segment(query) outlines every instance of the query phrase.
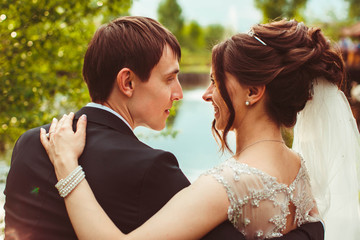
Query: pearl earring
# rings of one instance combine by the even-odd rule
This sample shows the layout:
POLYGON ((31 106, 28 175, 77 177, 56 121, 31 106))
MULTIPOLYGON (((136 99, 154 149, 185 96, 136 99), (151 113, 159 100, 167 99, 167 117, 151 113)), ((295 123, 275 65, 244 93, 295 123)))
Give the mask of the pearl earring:
POLYGON ((247 106, 251 105, 250 104, 250 101, 246 101, 245 104, 247 106))

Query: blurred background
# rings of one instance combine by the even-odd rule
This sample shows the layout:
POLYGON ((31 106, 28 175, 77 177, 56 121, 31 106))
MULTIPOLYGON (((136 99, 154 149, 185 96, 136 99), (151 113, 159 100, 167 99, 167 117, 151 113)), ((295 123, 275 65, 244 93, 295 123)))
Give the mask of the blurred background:
MULTIPOLYGON (((89 96, 81 75, 83 58, 87 45, 98 26, 122 15, 139 15, 151 17, 158 20, 176 35, 182 47, 181 73, 179 78, 185 90, 196 90, 200 99, 201 94, 198 89, 204 89, 209 80, 208 75, 210 67, 211 49, 213 45, 237 32, 246 32, 254 24, 281 18, 295 19, 311 26, 319 26, 332 41, 342 49, 347 68, 349 82, 345 91, 352 105, 355 117, 359 119, 360 83, 360 0, 224 0, 220 1, 192 0, 83 0, 73 1, 51 0, 0 0, 0 129, 0 160, 9 163, 11 151, 17 138, 26 130, 47 123, 52 119, 70 111, 75 111, 89 101, 89 96)), ((176 113, 180 112, 180 102, 168 122, 168 127, 160 135, 173 137, 177 134, 174 125, 176 121, 176 113)))
MULTIPOLYGON (((294 19, 305 22, 308 26, 319 26, 334 44, 341 48, 348 73, 348 83, 344 90, 351 104, 354 115, 359 122, 360 114, 360 0, 223 0, 219 1, 199 0, 80 0, 74 1, 52 0, 0 0, 0 176, 0 187, 4 185, 13 147, 17 139, 24 131, 50 122, 53 117, 58 117, 70 111, 76 111, 90 101, 86 86, 82 79, 81 73, 84 54, 88 43, 98 26, 120 16, 127 15, 139 15, 151 17, 158 20, 177 36, 182 48, 181 72, 179 78, 184 89, 184 99, 174 107, 166 129, 159 133, 143 128, 136 129, 136 133, 140 139, 154 147, 172 151, 178 157, 180 166, 192 181, 204 170, 218 163, 229 155, 220 154, 211 133, 211 124, 213 117, 212 105, 202 101, 201 96, 209 81, 211 49, 213 45, 237 32, 247 32, 251 25, 281 18, 294 19)), ((284 129, 284 137, 291 146, 292 134, 291 129, 284 129)))

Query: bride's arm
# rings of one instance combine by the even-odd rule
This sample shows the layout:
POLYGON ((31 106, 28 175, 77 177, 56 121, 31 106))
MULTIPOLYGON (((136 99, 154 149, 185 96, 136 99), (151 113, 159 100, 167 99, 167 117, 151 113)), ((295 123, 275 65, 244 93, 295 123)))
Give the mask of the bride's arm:
MULTIPOLYGON (((157 213, 140 227, 127 235, 123 234, 110 219, 98 203, 89 185, 85 179, 64 199, 69 216, 77 235, 79 239, 199 239, 222 222, 227 219, 227 211, 229 203, 225 189, 211 177, 206 176, 202 176, 195 183, 179 192, 157 213)), ((40 135, 40 138, 55 168, 56 174, 58 179, 62 179, 69 175, 78 165, 78 159, 82 152, 85 142, 85 138, 86 118, 80 118, 77 125, 77 130, 75 134, 72 130, 72 121, 74 116, 72 112, 70 115, 62 118, 59 122, 53 121, 49 131, 51 134, 49 141, 43 129, 40 135)))

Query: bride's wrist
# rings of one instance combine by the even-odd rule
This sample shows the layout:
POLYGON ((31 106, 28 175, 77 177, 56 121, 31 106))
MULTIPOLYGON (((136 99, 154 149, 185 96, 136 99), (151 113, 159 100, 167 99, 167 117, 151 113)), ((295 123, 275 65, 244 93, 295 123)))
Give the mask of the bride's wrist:
POLYGON ((54 164, 55 172, 58 180, 66 178, 71 172, 79 166, 77 159, 78 158, 72 157, 67 158, 68 161, 56 161, 54 164))
POLYGON ((65 178, 58 181, 55 186, 58 190, 60 196, 64 198, 70 194, 78 185, 85 177, 85 174, 81 166, 78 166, 65 178))

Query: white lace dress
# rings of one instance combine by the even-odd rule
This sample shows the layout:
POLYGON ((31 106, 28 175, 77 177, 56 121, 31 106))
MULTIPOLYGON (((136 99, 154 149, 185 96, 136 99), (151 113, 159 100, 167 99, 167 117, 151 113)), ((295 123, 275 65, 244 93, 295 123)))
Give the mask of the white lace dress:
POLYGON ((204 175, 210 175, 223 185, 226 190, 230 203, 228 210, 228 218, 238 230, 244 234, 247 239, 262 239, 282 236, 281 232, 286 228, 286 219, 289 214, 289 206, 291 202, 296 208, 295 218, 294 221, 299 226, 304 223, 308 222, 319 221, 309 215, 310 210, 314 207, 314 199, 312 194, 307 171, 303 160, 301 160, 301 166, 295 179, 289 186, 277 182, 276 178, 246 164, 237 162, 234 158, 231 158, 220 165, 204 173, 204 175))

